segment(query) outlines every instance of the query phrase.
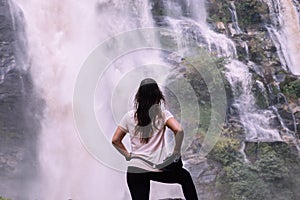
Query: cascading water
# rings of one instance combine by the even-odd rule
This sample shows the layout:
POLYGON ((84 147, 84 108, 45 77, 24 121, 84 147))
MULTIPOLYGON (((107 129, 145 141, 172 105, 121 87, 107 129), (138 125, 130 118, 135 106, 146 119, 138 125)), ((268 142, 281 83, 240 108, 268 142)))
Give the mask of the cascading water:
MULTIPOLYGON (((27 199, 112 199, 112 193, 115 199, 129 199, 125 186, 124 175, 104 167, 98 163, 84 150, 77 137, 75 132, 71 106, 73 86, 81 64, 93 48, 103 40, 117 33, 141 26, 145 23, 149 23, 148 19, 143 16, 131 17, 124 9, 128 10, 132 6, 116 2, 117 5, 100 3, 96 1, 82 3, 71 1, 53 1, 45 2, 32 0, 27 2, 21 0, 17 1, 23 9, 27 24, 27 30, 30 47, 30 55, 32 59, 32 71, 35 83, 41 91, 42 95, 46 102, 45 118, 42 122, 42 130, 39 147, 41 187, 27 199), (101 10, 101 6, 107 8, 106 12, 97 12, 97 8, 101 10), (107 178, 115 181, 106 182, 107 178), (117 183, 119 189, 115 190, 117 183), (117 14, 123 9, 123 13, 117 14)), ((146 4, 141 1, 136 10, 142 12, 146 4)), ((133 13, 138 15, 141 13, 133 13)))
POLYGON ((238 21, 237 13, 236 12, 236 8, 234 2, 235 1, 230 1, 230 7, 229 9, 231 13, 231 17, 233 21, 233 24, 236 34, 241 34, 242 32, 242 31, 239 26, 238 21))
POLYGON ((285 69, 289 69, 293 74, 300 75, 300 68, 299 64, 300 56, 299 51, 300 47, 300 43, 299 39, 300 35, 300 21, 299 4, 297 1, 289 0, 263 0, 268 4, 270 11, 270 15, 272 22, 272 26, 267 28, 271 37, 273 41, 276 46, 280 60, 282 64, 285 69))
MULTIPOLYGON (((27 35, 29 42, 29 49, 32 62, 31 68, 35 83, 46 103, 39 148, 40 164, 40 187, 27 199, 129 199, 129 195, 125 181, 124 174, 107 168, 98 163, 85 151, 76 135, 72 113, 72 94, 77 75, 84 60, 96 45, 114 35, 137 28, 154 26, 148 1, 94 0, 85 3, 68 0, 63 2, 59 1, 16 0, 23 10, 27 24, 27 35)), ((219 56, 228 57, 230 62, 226 66, 225 76, 231 84, 235 98, 233 108, 238 110, 240 120, 246 132, 246 141, 283 141, 278 131, 271 128, 270 121, 275 116, 272 110, 259 110, 255 105, 255 99, 251 90, 253 86, 251 74, 249 70, 251 62, 245 64, 237 60, 237 54, 235 43, 224 35, 212 31, 206 23, 205 1, 187 0, 185 1, 163 1, 164 7, 168 12, 164 19, 168 26, 180 34, 178 45, 178 51, 182 57, 190 55, 189 49, 190 45, 196 44, 219 56)), ((278 53, 283 64, 296 74, 300 73, 296 61, 300 59, 295 51, 299 46, 297 38, 290 43, 283 40, 284 36, 298 38, 299 30, 299 19, 294 7, 289 0, 282 0, 282 6, 290 11, 291 15, 278 8, 279 4, 268 1, 274 20, 273 27, 267 27, 278 50, 282 49, 278 53), (289 23, 284 25, 281 33, 275 22, 289 21, 289 16, 293 16, 289 23), (284 13, 277 15, 279 11, 284 13)), ((153 63, 163 63, 158 53, 140 51, 136 54, 116 60, 111 66, 112 70, 107 72, 104 81, 108 83, 107 89, 111 90, 124 73, 128 73, 133 65, 149 65, 137 58, 146 56, 153 63), (110 79, 113 75, 115 80, 110 79)), ((101 113, 110 99, 104 99, 109 94, 97 92, 95 102, 106 101, 95 106, 96 113, 101 113)), ((179 196, 178 191, 161 189, 157 194, 152 194, 152 199, 157 199, 161 197, 179 196)), ((237 17, 233 1, 231 7, 232 20, 236 33, 242 33, 238 25, 237 17)), ((246 41, 243 45, 248 57, 248 46, 246 41)), ((113 131, 114 127, 108 124, 107 130, 113 131)), ((154 190, 158 191, 161 186, 156 185, 154 190)), ((154 71, 145 74, 158 74, 154 71)), ((99 114, 99 118, 106 117, 99 114)), ((99 91, 104 91, 99 87, 99 91)), ((264 92, 263 87, 259 87, 264 92)), ((262 84, 257 82, 258 86, 262 84)))
POLYGON ((232 89, 236 98, 235 102, 232 106, 239 111, 240 119, 245 128, 247 141, 263 141, 267 142, 278 141, 282 141, 280 136, 278 130, 270 128, 270 119, 274 118, 274 114, 268 110, 258 110, 255 106, 255 100, 252 90, 251 92, 252 84, 252 77, 247 65, 233 60, 227 67, 226 75, 227 79, 231 84, 232 89))
MULTIPOLYGON (((29 42, 29 49, 32 62, 32 72, 35 84, 46 102, 39 147, 40 173, 40 187, 27 199, 130 199, 125 180, 125 174, 105 167, 96 161, 81 145, 75 130, 72 112, 72 94, 77 75, 84 60, 93 49, 101 42, 117 34, 134 29, 153 26, 152 17, 150 13, 150 7, 147 1, 101 1, 93 0, 83 3, 71 1, 52 1, 46 2, 35 0, 26 1, 18 0, 18 3, 23 10, 27 25, 27 35, 29 42)), ((163 65, 158 52, 146 51, 141 50, 119 58, 111 65, 102 78, 105 84, 105 88, 100 88, 104 85, 98 86, 95 97, 95 110, 98 119, 109 118, 105 121, 109 141, 117 123, 103 113, 113 112, 109 108, 111 101, 109 91, 113 91, 117 81, 124 76, 133 77, 137 80, 136 74, 141 79, 146 76, 152 76, 162 83, 166 74, 157 68, 142 70, 134 74, 130 74, 134 66, 142 66, 152 64, 163 65), (146 56, 148 62, 144 61, 146 56)), ((169 186, 153 185, 155 193, 151 193, 151 200, 165 197, 182 196, 181 190, 178 190, 177 186, 169 186)), ((126 107, 123 103, 122 111, 132 108, 131 104, 126 107)), ((126 43, 117 45, 131 45, 126 43)), ((135 42, 140 42, 137 37, 135 42)), ((128 100, 128 92, 125 96, 128 100)), ((119 101, 116 105, 121 105, 119 101)))
MULTIPOLYGON (((18 1, 18 4, 22 7, 27 25, 27 35, 29 43, 30 56, 32 60, 32 72, 36 86, 41 90, 41 95, 45 99, 46 105, 42 122, 42 131, 38 151, 41 169, 40 170, 40 187, 27 199, 95 199, 101 196, 107 199, 111 196, 105 191, 105 186, 109 188, 109 183, 101 181, 108 171, 92 159, 89 155, 82 147, 77 138, 72 117, 72 108, 71 106, 73 85, 81 63, 87 55, 96 44, 108 36, 104 35, 98 39, 97 16, 95 12, 95 7, 96 1, 84 4, 72 1, 54 1, 44 2, 32 0, 33 1, 18 1)), ((118 173, 110 172, 112 178, 118 176, 118 173)), ((124 194, 116 193, 117 198, 123 198, 124 194)))
MULTIPOLYGON (((182 52, 183 56, 188 55, 188 51, 191 44, 197 43, 199 46, 203 47, 219 56, 229 57, 230 61, 226 66, 226 76, 231 85, 235 97, 235 101, 232 106, 239 112, 241 122, 245 128, 247 141, 266 141, 270 142, 275 141, 282 141, 281 137, 276 129, 272 129, 270 125, 270 120, 274 118, 275 115, 270 110, 260 110, 254 105, 256 104, 254 95, 251 89, 253 86, 251 73, 249 71, 249 66, 237 60, 236 48, 234 42, 222 34, 215 33, 210 29, 206 23, 206 15, 204 11, 201 17, 193 15, 191 15, 189 19, 184 18, 178 19, 178 14, 176 19, 169 15, 167 18, 171 27, 181 34, 181 40, 179 44, 179 52, 182 52)), ((231 9, 234 24, 238 32, 239 29, 236 14, 235 14, 234 4, 231 4, 232 8, 231 9)), ((194 7, 196 3, 201 7, 205 7, 205 1, 196 2, 185 1, 190 7, 194 7)), ((172 10, 172 6, 167 9, 172 10)), ((165 5, 167 8, 168 4, 165 5)), ((247 50, 247 45, 245 49, 247 50)))

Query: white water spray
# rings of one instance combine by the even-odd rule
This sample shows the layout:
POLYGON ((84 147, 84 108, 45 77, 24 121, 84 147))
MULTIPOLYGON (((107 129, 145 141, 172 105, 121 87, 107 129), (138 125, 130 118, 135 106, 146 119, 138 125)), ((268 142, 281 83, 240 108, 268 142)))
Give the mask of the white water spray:
POLYGON ((232 106, 239 110, 240 118, 241 121, 244 126, 246 133, 246 141, 262 141, 267 142, 278 141, 282 141, 281 137, 278 130, 270 128, 270 119, 274 118, 274 114, 268 110, 260 110, 255 107, 256 102, 253 93, 251 89, 253 84, 252 83, 252 77, 247 66, 239 61, 232 61, 227 67, 226 75, 227 79, 231 84, 232 89, 236 99, 234 104, 232 106))
MULTIPOLYGON (((44 119, 42 121, 42 132, 40 138, 38 150, 40 163, 40 188, 36 188, 29 199, 43 199, 47 200, 58 199, 96 199, 130 199, 126 183, 125 174, 105 167, 94 159, 82 146, 76 132, 72 112, 72 94, 77 75, 83 62, 94 48, 103 41, 123 32, 139 28, 154 26, 150 12, 150 7, 147 1, 107 1, 91 0, 85 3, 68 0, 63 2, 59 1, 18 0, 17 2, 23 10, 27 26, 27 35, 29 42, 29 49, 32 62, 32 74, 36 85, 45 101, 44 119)), ((138 71, 142 73, 131 73, 134 67, 152 64, 158 64, 163 65, 158 52, 140 51, 133 55, 129 54, 115 60, 99 83, 95 98, 95 111, 100 119, 107 116, 102 112, 113 112, 104 106, 108 103, 115 102, 108 98, 108 91, 116 89, 116 81, 120 80, 123 76, 138 79, 134 75, 140 74, 140 79, 146 76, 151 76, 162 82, 167 73, 160 70, 158 74, 157 68, 138 71), (105 83, 104 89, 100 87, 105 83)), ((182 195, 178 188, 153 185, 157 194, 151 193, 151 199, 155 199, 182 195)), ((109 141, 117 123, 109 118, 105 126, 108 131, 107 136, 109 141)), ((123 105, 127 102, 122 102, 122 111, 131 107, 123 105)), ((131 45, 126 43, 117 45, 131 45)), ((135 42, 140 42, 137 37, 135 42)), ((132 100, 132 94, 128 94, 132 100)))
POLYGON ((300 75, 300 67, 299 63, 300 57, 299 51, 300 49, 300 39, 299 41, 300 33, 300 16, 299 12, 297 8, 297 5, 299 10, 299 3, 295 1, 291 0, 263 0, 268 4, 270 11, 272 23, 272 27, 270 29, 268 26, 268 30, 273 41, 276 46, 279 56, 280 60, 283 65, 284 69, 289 69, 293 74, 300 75))
MULTIPOLYGON (((32 0, 27 2, 21 0, 17 2, 23 10, 27 26, 27 35, 29 43, 29 55, 32 60, 32 64, 31 69, 35 84, 39 90, 46 104, 44 114, 45 118, 41 121, 42 125, 42 131, 40 137, 38 150, 40 165, 40 188, 36 188, 30 199, 96 199, 100 197, 107 199, 111 197, 105 188, 113 188, 113 182, 108 183, 102 181, 106 174, 110 174, 112 181, 115 177, 119 177, 118 173, 109 170, 97 163, 83 148, 79 141, 75 131, 72 113, 72 93, 75 80, 81 64, 89 53, 97 44, 108 36, 102 35, 99 38, 99 28, 97 25, 97 17, 95 7, 97 1, 91 1, 84 4, 79 2, 69 1, 40 1, 32 0)), ((121 193, 115 193, 118 199, 124 198, 125 192, 121 193)))
MULTIPOLYGON (((241 122, 245 128, 247 141, 264 141, 268 142, 277 141, 282 141, 280 134, 276 129, 272 129, 270 125, 270 121, 274 116, 270 110, 260 110, 256 107, 256 103, 254 95, 251 89, 253 87, 252 76, 249 70, 249 66, 237 60, 237 54, 235 45, 233 41, 222 34, 212 31, 206 23, 206 13, 204 12, 202 17, 191 15, 190 19, 185 18, 179 19, 175 19, 170 16, 167 19, 171 27, 181 34, 178 47, 184 56, 189 56, 190 47, 196 44, 219 56, 228 57, 230 58, 230 63, 225 66, 226 70, 225 74, 231 85, 235 97, 235 101, 233 105, 239 112, 241 122)), ((232 17, 236 24, 236 28, 238 29, 238 23, 236 15, 234 13, 234 4, 231 4, 233 13, 232 17)), ((205 1, 201 1, 196 3, 205 8, 205 1)), ((189 5, 193 8, 196 2, 192 1, 189 5)), ((172 9, 171 7, 167 9, 172 9)), ((245 49, 247 49, 246 45, 245 49)))
MULTIPOLYGON (((16 0, 23 10, 27 24, 27 30, 32 64, 31 68, 35 84, 40 90, 41 94, 45 100, 46 106, 42 123, 42 131, 40 139, 39 153, 41 166, 41 187, 33 194, 31 199, 94 199, 130 199, 123 174, 107 168, 98 163, 85 151, 76 135, 72 112, 72 93, 75 81, 81 65, 89 53, 101 42, 119 33, 137 28, 153 26, 153 21, 149 11, 150 7, 147 1, 93 0, 86 2, 78 2, 69 0, 63 1, 16 0)), ((255 103, 251 91, 251 80, 247 66, 235 60, 237 56, 234 42, 223 35, 213 32, 206 24, 206 15, 204 11, 204 1, 197 1, 191 0, 185 2, 191 12, 191 18, 185 18, 179 5, 175 3, 168 3, 170 13, 174 13, 167 19, 171 27, 182 35, 183 40, 179 41, 179 48, 184 56, 189 44, 185 43, 189 36, 193 38, 192 42, 204 47, 220 56, 230 57, 233 61, 225 68, 229 69, 226 74, 233 84, 242 85, 242 90, 236 89, 241 92, 237 98, 236 105, 241 113, 241 120, 247 131, 247 140, 276 141, 281 140, 278 131, 270 129, 268 121, 273 115, 269 112, 258 113, 253 107, 255 103), (243 73, 241 77, 237 77, 239 73, 243 73)), ((140 56, 129 56, 130 60, 119 60, 113 64, 113 69, 105 80, 110 85, 114 85, 114 81, 109 78, 113 74, 117 79, 129 71, 119 66, 140 65, 147 64, 133 58, 140 56)), ((149 58, 157 63, 162 62, 154 52, 149 58)), ((284 52, 294 52, 293 44, 289 43, 284 52)), ((296 65, 287 63, 290 69, 298 73, 296 65)), ((295 32, 286 30, 285 34, 292 37, 295 32)), ((96 108, 96 112, 102 109, 104 104, 100 104, 96 108)), ((97 93, 96 100, 103 98, 102 94, 97 93)), ((294 57, 290 63, 294 63, 298 58, 292 53, 294 57)), ((152 195, 153 200, 160 197, 152 195)), ((294 22, 292 27, 297 26, 294 22)), ((144 56, 144 52, 139 52, 144 56)), ((278 43, 283 47, 282 43, 278 43)))
POLYGON ((230 4, 230 8, 229 8, 231 15, 231 17, 233 21, 233 26, 236 32, 236 34, 241 34, 242 32, 242 31, 239 26, 238 21, 237 13, 236 12, 236 8, 234 2, 235 1, 230 1, 229 6, 230 4))

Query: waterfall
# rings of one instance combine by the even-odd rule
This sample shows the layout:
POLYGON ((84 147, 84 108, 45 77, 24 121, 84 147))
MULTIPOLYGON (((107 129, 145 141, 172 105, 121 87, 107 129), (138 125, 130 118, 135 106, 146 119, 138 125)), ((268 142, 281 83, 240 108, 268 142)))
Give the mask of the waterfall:
POLYGON ((296 131, 296 126, 295 119, 293 116, 294 130, 295 130, 294 132, 289 130, 289 129, 284 122, 278 111, 278 109, 274 106, 272 106, 272 108, 274 111, 278 119, 283 130, 282 131, 282 137, 284 140, 286 142, 294 145, 294 148, 295 146, 298 152, 298 155, 300 155, 300 146, 298 137, 295 135, 296 131))
MULTIPOLYGON (((166 17, 166 21, 168 22, 170 27, 180 34, 181 38, 177 41, 178 43, 178 50, 181 54, 181 56, 185 56, 189 54, 189 48, 194 46, 196 44, 206 49, 210 52, 212 52, 220 56, 228 57, 232 57, 236 58, 237 54, 234 42, 222 34, 219 34, 211 30, 206 23, 206 12, 193 12, 195 7, 205 8, 205 1, 186 1, 185 3, 189 5, 192 13, 189 18, 185 18, 182 9, 180 15, 176 15, 176 19, 172 15, 166 17), (177 17, 182 16, 182 19, 177 17)), ((173 9, 173 7, 168 7, 170 4, 164 5, 168 11, 173 9)), ((178 6, 183 6, 178 3, 177 7, 178 6)))
MULTIPOLYGON (((82 145, 77 135, 72 112, 72 106, 73 88, 82 63, 97 45, 115 35, 133 29, 153 26, 152 16, 150 14, 150 7, 147 1, 121 1, 117 0, 107 1, 90 0, 89 2, 83 2, 67 0, 63 1, 16 0, 23 11, 25 17, 29 49, 29 56, 32 60, 31 71, 35 85, 45 102, 44 118, 41 119, 42 129, 39 141, 38 151, 40 164, 39 186, 28 199, 107 199, 130 199, 124 173, 108 168, 96 161, 82 145)), ((109 72, 103 79, 106 83, 105 90, 114 90, 115 83, 112 79, 121 81, 120 79, 132 70, 132 66, 141 66, 155 63, 161 63, 158 53, 140 51, 135 54, 114 61, 109 72), (148 63, 142 62, 145 57, 149 59, 148 63)), ((106 93, 99 93, 94 97, 99 104, 95 106, 95 111, 101 120, 101 112, 105 103, 111 102, 106 93)), ((157 72, 157 69, 148 70, 141 76, 137 77, 131 76, 140 81, 143 76, 152 76, 162 82, 166 73, 157 72)), ((174 187, 161 187, 162 193, 152 195, 154 199, 178 194, 178 189, 173 193, 174 187)), ((108 120, 109 140, 118 122, 108 120)), ((129 96, 133 94, 126 94, 129 102, 129 96)), ((105 111, 112 112, 107 107, 105 111)))
POLYGON ((241 154, 243 158, 244 162, 248 164, 248 163, 252 163, 248 160, 246 153, 245 154, 245 149, 246 145, 245 142, 242 142, 241 146, 239 150, 239 151, 241 154))
POLYGON ((300 56, 299 52, 300 46, 299 36, 300 38, 300 15, 298 10, 299 8, 299 4, 297 1, 289 0, 265 0, 269 7, 272 23, 272 27, 267 27, 270 35, 273 41, 276 46, 280 60, 282 64, 285 69, 289 69, 293 74, 300 75, 300 69, 299 64, 300 56))
POLYGON ((256 102, 253 93, 251 89, 253 85, 252 82, 252 76, 247 66, 239 61, 232 61, 227 67, 226 75, 227 79, 231 84, 232 89, 236 99, 232 106, 239 111, 240 119, 245 128, 247 141, 263 141, 267 142, 278 141, 282 141, 281 137, 277 129, 272 129, 270 125, 271 121, 270 120, 274 118, 274 114, 268 110, 260 110, 255 106, 256 102))
POLYGON ((246 60, 249 61, 249 48, 247 42, 243 41, 242 43, 242 47, 245 49, 246 55, 246 60))
POLYGON ((235 34, 241 34, 242 32, 240 28, 238 23, 238 19, 236 11, 236 7, 235 6, 234 1, 230 1, 230 7, 229 9, 231 13, 231 17, 233 21, 233 25, 235 30, 235 34))
MULTIPOLYGON (((100 163, 84 148, 76 131, 76 125, 73 119, 72 106, 73 91, 77 76, 85 60, 98 45, 114 36, 134 29, 154 26, 150 2, 142 0, 129 1, 115 0, 91 0, 84 2, 67 0, 63 1, 15 0, 22 9, 25 17, 27 34, 31 64, 30 69, 38 92, 45 101, 44 117, 41 121, 42 129, 39 140, 38 152, 40 164, 39 179, 39 185, 28 199, 92 199, 130 199, 124 173, 107 167, 100 163)), ((255 83, 267 100, 265 88, 260 80, 254 83, 252 75, 248 69, 254 67, 252 62, 244 63, 238 60, 235 42, 223 34, 213 32, 206 22, 205 0, 176 1, 162 1, 166 13, 162 21, 181 36, 175 42, 181 57, 187 57, 191 55, 190 47, 199 46, 220 57, 227 57, 229 62, 225 66, 225 76, 231 84, 234 96, 232 107, 238 111, 240 121, 244 128, 246 141, 260 141, 271 142, 284 140, 277 130, 272 128, 271 122, 278 114, 277 109, 258 109, 252 88, 255 83)), ((162 72, 159 66, 166 65, 161 53, 156 51, 139 50, 119 57, 111 62, 110 68, 103 75, 95 92, 95 111, 98 122, 103 123, 107 138, 109 139, 122 113, 115 116, 110 106, 123 112, 132 107, 132 100, 137 84, 127 84, 132 80, 136 80, 148 76, 152 76, 157 79, 159 83, 163 84, 167 74, 168 70, 162 72), (134 66, 147 66, 136 71, 134 66), (115 97, 112 101, 111 96, 115 97)), ((291 0, 266 0, 269 6, 272 18, 272 26, 267 29, 277 49, 279 57, 285 68, 296 74, 300 74, 300 69, 297 65, 300 59, 297 51, 300 47, 299 40, 299 15, 296 9, 298 3, 291 0)), ((154 191, 160 191, 151 194, 151 199, 182 196, 177 186, 169 187, 162 184, 152 184, 154 191)), ((230 2, 230 10, 234 29, 237 34, 243 34, 239 27, 234 2, 230 2)), ((249 60, 249 51, 247 43, 243 41, 242 45, 249 60)), ((243 142, 240 150, 246 163, 248 161, 244 152, 245 144, 243 142)), ((141 42, 141 38, 137 37, 135 42, 141 42)), ((125 46, 131 44, 125 43, 118 45, 125 46)), ((114 49, 108 50, 109 55, 114 49)), ((0 81, 5 77, 0 77, 0 81)))
MULTIPOLYGON (((275 116, 271 110, 261 110, 256 107, 256 103, 254 95, 251 89, 253 86, 251 72, 250 74, 249 69, 253 64, 249 62, 249 66, 237 60, 236 48, 233 41, 222 34, 212 31, 206 23, 206 13, 204 12, 201 17, 195 17, 192 15, 188 18, 178 18, 178 14, 175 18, 171 16, 167 16, 166 19, 169 23, 171 27, 181 34, 178 47, 183 56, 189 56, 188 51, 192 45, 190 44, 196 44, 219 56, 229 57, 229 63, 225 66, 226 68, 225 76, 230 83, 235 97, 235 100, 232 106, 239 111, 240 119, 246 132, 246 141, 264 141, 268 142, 277 141, 283 141, 278 131, 278 130, 271 128, 271 121, 275 116)), ((205 1, 201 1, 196 3, 205 8, 205 1)), ((236 15, 232 15, 233 19, 238 26, 236 15)), ((187 1, 191 7, 194 7, 193 2, 187 1)), ((171 11, 173 9, 167 5, 164 6, 171 11)), ((231 4, 232 8, 234 8, 234 4, 231 4)))
POLYGON ((261 94, 263 94, 264 99, 267 105, 269 105, 268 96, 266 88, 264 86, 263 82, 262 82, 258 80, 255 81, 257 85, 260 90, 261 94))
MULTIPOLYGON (((38 1, 34 0, 28 1, 21 0, 17 2, 23 10, 27 27, 27 34, 29 45, 29 55, 32 60, 32 64, 31 69, 35 84, 45 101, 44 119, 42 119, 42 131, 40 137, 38 150, 40 165, 40 187, 27 199, 95 199, 101 197, 104 199, 109 199, 110 195, 104 188, 109 188, 113 182, 103 182, 103 178, 107 173, 111 174, 111 180, 120 175, 115 172, 111 172, 96 162, 90 156, 83 148, 79 141, 75 131, 72 116, 72 97, 73 85, 81 63, 96 44, 107 37, 107 35, 100 35, 95 10, 96 0, 85 4, 72 1, 38 1)), ((125 194, 115 193, 120 200, 125 194)))

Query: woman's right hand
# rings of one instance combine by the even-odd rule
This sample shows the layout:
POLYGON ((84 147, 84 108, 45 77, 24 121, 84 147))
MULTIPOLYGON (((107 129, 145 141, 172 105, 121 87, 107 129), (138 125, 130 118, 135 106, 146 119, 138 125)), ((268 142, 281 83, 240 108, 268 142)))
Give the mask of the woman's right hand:
POLYGON ((173 153, 167 156, 164 160, 164 162, 172 163, 173 162, 177 162, 180 158, 181 156, 179 152, 173 152, 173 153))
POLYGON ((173 155, 174 159, 174 162, 177 162, 180 158, 181 157, 181 153, 177 151, 174 151, 172 155, 173 155))

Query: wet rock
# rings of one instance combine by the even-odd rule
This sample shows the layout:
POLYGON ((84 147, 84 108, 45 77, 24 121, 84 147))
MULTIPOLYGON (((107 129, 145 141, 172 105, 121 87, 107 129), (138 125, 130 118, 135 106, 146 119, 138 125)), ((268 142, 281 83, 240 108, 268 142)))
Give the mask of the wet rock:
POLYGON ((24 192, 29 185, 30 180, 37 175, 36 170, 37 154, 36 150, 37 134, 39 130, 39 118, 41 117, 39 108, 35 107, 41 105, 37 102, 41 101, 35 95, 30 73, 26 69, 28 64, 27 61, 26 45, 23 18, 20 9, 14 5, 14 2, 9 0, 0 0, 0 139, 0 194, 7 196, 15 200, 26 199, 24 196, 20 197, 24 192))
POLYGON ((211 175, 205 175, 200 178, 200 182, 205 183, 210 183, 214 181, 215 181, 217 175, 213 174, 211 175))
POLYGON ((196 186, 197 192, 199 197, 204 200, 217 199, 218 199, 219 195, 220 195, 218 191, 217 192, 216 178, 220 172, 221 167, 220 164, 202 157, 196 155, 193 157, 189 157, 189 159, 185 161, 185 166, 189 171, 190 172, 196 186), (214 191, 212 192, 206 192, 208 191, 214 191))
POLYGON ((222 33, 226 33, 226 28, 223 22, 218 21, 218 22, 215 23, 215 27, 217 28, 215 28, 217 32, 222 33))
POLYGON ((181 198, 165 198, 163 199, 158 199, 161 200, 185 200, 181 198))
POLYGON ((233 23, 228 23, 227 27, 229 31, 230 36, 233 36, 237 34, 237 33, 233 25, 233 23))

